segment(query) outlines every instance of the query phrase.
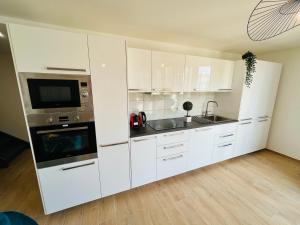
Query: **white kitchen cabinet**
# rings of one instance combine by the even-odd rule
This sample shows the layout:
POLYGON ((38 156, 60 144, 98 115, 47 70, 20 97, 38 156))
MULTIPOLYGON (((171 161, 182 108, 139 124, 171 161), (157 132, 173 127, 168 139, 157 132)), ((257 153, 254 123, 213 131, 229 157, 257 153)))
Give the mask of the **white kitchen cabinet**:
POLYGON ((156 51, 152 51, 152 92, 170 92, 168 91, 176 92, 183 92, 184 67, 185 69, 185 55, 163 52, 156 51))
POLYGON ((213 62, 211 58, 195 56, 191 56, 187 55, 186 58, 185 72, 184 79, 184 92, 191 92, 210 91, 210 85, 213 67, 213 62))
POLYGON ((186 172, 187 168, 187 152, 183 152, 181 153, 180 153, 163 157, 157 159, 157 178, 158 180, 166 178, 180 174, 186 172))
POLYGON ((225 124, 219 125, 214 128, 214 141, 213 160, 212 160, 214 163, 232 158, 233 157, 234 157, 235 146, 236 138, 237 127, 237 123, 231 123, 229 124, 225 124))
POLYGON ((127 48, 127 60, 128 82, 128 90, 134 92, 151 92, 151 50, 132 48, 127 48))
POLYGON ((103 197, 115 194, 130 189, 130 167, 129 148, 128 143, 123 143, 125 144, 111 145, 113 146, 101 147, 98 151, 99 164, 101 187, 101 191, 103 197))
POLYGON ((97 141, 98 145, 108 145, 128 141, 129 137, 127 102, 126 54, 125 53, 125 42, 123 39, 101 36, 90 35, 88 38, 89 49, 92 80, 93 96, 94 111, 96 131, 97 141))
POLYGON ((13 49, 13 53, 15 60, 18 73, 19 72, 53 73, 72 74, 90 74, 89 63, 87 39, 87 35, 81 33, 69 32, 58 30, 13 24, 9 24, 9 29, 10 39, 13 49))
POLYGON ((184 130, 182 131, 177 131, 164 133, 157 136, 157 145, 176 144, 174 143, 185 142, 188 138, 189 136, 188 131, 184 130))
POLYGON ((204 128, 199 128, 191 130, 190 135, 189 147, 188 160, 188 169, 191 170, 199 168, 208 165, 212 163, 213 144, 214 132, 213 127, 208 127, 204 128))
POLYGON ((256 73, 254 74, 254 78, 255 82, 251 90, 253 90, 251 94, 253 99, 252 102, 252 106, 254 109, 254 114, 253 112, 255 118, 259 118, 272 117, 273 110, 276 98, 280 77, 281 69, 281 65, 277 63, 272 63, 264 61, 258 61, 256 67, 256 73))
POLYGON ((99 174, 98 163, 98 159, 94 159, 92 160, 88 160, 56 166, 40 169, 38 169, 38 174, 42 196, 43 201, 44 205, 45 213, 48 214, 81 204, 90 201, 92 201, 101 197, 99 174))
POLYGON ((234 69, 234 63, 233 61, 217 59, 211 59, 212 61, 212 68, 210 86, 210 91, 218 92, 221 91, 231 91, 232 89, 232 81, 234 69))
POLYGON ((254 131, 255 131, 254 126, 255 125, 254 121, 250 119, 251 120, 242 121, 238 123, 237 128, 237 133, 235 149, 233 155, 234 157, 250 153, 251 152, 255 151, 254 146, 254 136, 252 135, 256 135, 254 131))
POLYGON ((144 137, 140 137, 131 139, 131 187, 134 188, 145 184, 150 183, 156 180, 156 136, 146 136, 144 137))
POLYGON ((253 151, 260 150, 266 148, 268 137, 269 130, 270 126, 270 118, 266 118, 264 119, 257 119, 254 123, 254 130, 252 133, 252 144, 251 149, 252 147, 253 151))

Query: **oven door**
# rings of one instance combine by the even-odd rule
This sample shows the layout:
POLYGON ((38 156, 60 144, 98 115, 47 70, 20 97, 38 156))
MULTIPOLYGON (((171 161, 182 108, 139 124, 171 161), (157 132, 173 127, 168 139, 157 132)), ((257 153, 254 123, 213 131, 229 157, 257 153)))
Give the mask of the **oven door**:
POLYGON ((43 168, 78 161, 84 160, 97 157, 97 151, 95 131, 95 127, 94 122, 87 122, 89 123, 66 124, 62 125, 58 125, 39 127, 34 127, 30 128, 30 131, 32 140, 36 163, 38 168, 43 168))
POLYGON ((32 109, 41 109, 56 108, 79 107, 81 106, 80 97, 80 93, 79 84, 78 80, 67 80, 61 79, 63 80, 55 79, 27 79, 27 82, 29 93, 32 109))

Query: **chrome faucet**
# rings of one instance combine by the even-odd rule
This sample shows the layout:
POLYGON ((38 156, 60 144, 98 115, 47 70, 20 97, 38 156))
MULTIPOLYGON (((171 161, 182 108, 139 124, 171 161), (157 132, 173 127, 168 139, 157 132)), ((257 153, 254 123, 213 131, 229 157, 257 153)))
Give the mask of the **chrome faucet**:
POLYGON ((206 117, 208 113, 208 109, 209 103, 215 103, 218 108, 218 103, 215 101, 208 101, 207 104, 205 114, 204 116, 206 117))

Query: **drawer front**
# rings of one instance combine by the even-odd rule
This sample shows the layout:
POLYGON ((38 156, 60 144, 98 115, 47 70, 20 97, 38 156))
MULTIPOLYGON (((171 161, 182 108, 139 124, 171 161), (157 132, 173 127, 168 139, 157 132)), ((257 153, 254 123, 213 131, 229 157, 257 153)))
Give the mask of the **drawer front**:
POLYGON ((159 146, 157 149, 157 156, 158 158, 170 155, 179 154, 177 153, 185 152, 187 149, 187 144, 184 142, 179 143, 171 144, 159 146))
POLYGON ((183 153, 181 153, 170 156, 164 157, 157 159, 157 178, 158 180, 177 175, 178 174, 183 173, 186 171, 187 161, 187 153, 185 152, 183 153))
POLYGON ((213 161, 216 162, 217 162, 229 159, 233 157, 234 149, 234 142, 230 142, 228 143, 224 143, 216 145, 214 150, 213 157, 213 161))
POLYGON ((235 123, 223 124, 215 126, 214 129, 216 134, 221 134, 219 135, 226 133, 232 132, 236 132, 237 126, 237 122, 235 123))
POLYGON ((187 131, 178 131, 176 132, 171 132, 158 135, 157 142, 158 145, 162 145, 175 143, 184 142, 186 139, 187 141, 188 133, 187 131))
POLYGON ((100 186, 98 163, 97 159, 93 160, 89 160, 73 163, 41 169, 38 170, 38 172, 44 203, 46 214, 52 213, 58 211, 81 204, 90 201, 92 201, 101 197, 100 186))
POLYGON ((232 142, 235 140, 236 135, 236 131, 230 131, 228 132, 228 131, 220 134, 217 134, 216 139, 216 143, 218 144, 232 142))

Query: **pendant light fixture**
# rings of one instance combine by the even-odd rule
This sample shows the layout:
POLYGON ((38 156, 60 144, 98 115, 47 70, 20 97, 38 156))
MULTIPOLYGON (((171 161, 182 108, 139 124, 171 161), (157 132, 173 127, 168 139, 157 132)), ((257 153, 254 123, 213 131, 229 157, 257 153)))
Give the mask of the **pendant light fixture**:
POLYGON ((247 27, 248 36, 254 41, 260 41, 269 39, 285 32, 299 25, 300 23, 300 0, 261 0, 254 9, 250 16, 247 27))

